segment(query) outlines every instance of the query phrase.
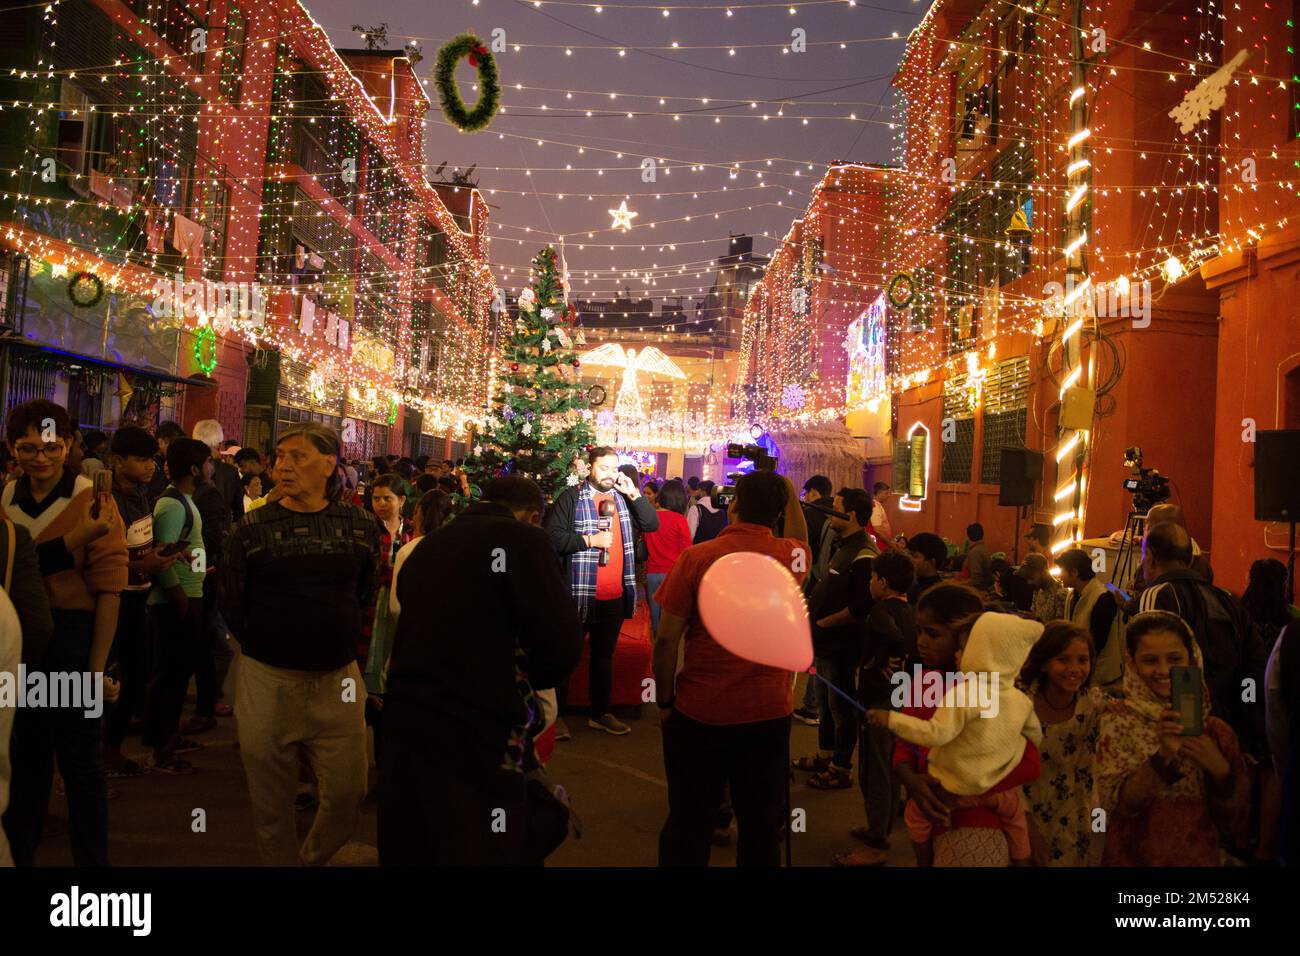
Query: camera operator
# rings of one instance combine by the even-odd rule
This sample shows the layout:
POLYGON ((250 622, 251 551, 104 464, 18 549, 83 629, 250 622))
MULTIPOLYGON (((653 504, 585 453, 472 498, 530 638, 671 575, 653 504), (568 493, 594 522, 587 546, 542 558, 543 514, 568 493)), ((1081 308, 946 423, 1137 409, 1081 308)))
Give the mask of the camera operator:
MULTIPOLYGON (((614 653, 623 621, 634 616, 636 596, 634 534, 655 531, 659 526, 658 514, 626 474, 619 471, 617 453, 612 447, 596 446, 588 454, 590 473, 586 481, 560 492, 547 514, 544 526, 565 565, 565 573, 581 619, 584 638, 590 634, 589 683, 590 727, 618 736, 630 733, 631 728, 611 714, 612 670, 614 653), (601 505, 613 506, 609 514, 602 517, 601 505)), ((556 688, 559 707, 562 714, 567 698, 567 680, 556 688)), ((559 720, 555 739, 571 739, 566 726, 559 720)))
POLYGON ((790 672, 748 661, 726 651, 706 630, 699 612, 699 586, 712 563, 730 553, 753 552, 770 555, 800 579, 806 566, 807 529, 795 489, 788 479, 771 471, 756 471, 739 478, 728 512, 731 521, 715 539, 684 550, 656 594, 662 610, 653 653, 653 667, 664 740, 664 758, 670 810, 659 840, 659 865, 708 865, 714 822, 727 784, 738 819, 737 865, 779 865, 781 836, 787 821, 785 805, 792 689, 790 672), (771 529, 783 515, 787 536, 776 538, 771 529), (681 672, 676 671, 683 642, 686 654, 681 672))

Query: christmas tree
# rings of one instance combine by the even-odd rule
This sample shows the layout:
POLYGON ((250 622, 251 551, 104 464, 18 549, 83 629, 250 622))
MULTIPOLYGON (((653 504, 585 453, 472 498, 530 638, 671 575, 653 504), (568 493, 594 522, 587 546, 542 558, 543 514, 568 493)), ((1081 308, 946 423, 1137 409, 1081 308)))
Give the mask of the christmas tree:
POLYGON ((564 295, 557 272, 555 250, 549 246, 541 250, 532 262, 532 283, 519 294, 519 317, 503 347, 499 375, 503 388, 494 398, 494 409, 465 466, 471 481, 481 487, 494 476, 507 472, 533 478, 550 497, 566 488, 573 458, 584 454, 595 441, 591 415, 582 389, 580 367, 566 323, 564 295))

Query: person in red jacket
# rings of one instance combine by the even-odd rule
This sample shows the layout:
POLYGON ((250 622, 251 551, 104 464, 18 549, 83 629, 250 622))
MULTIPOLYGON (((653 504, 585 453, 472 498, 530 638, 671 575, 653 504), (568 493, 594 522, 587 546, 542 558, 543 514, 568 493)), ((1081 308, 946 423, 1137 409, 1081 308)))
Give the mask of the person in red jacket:
POLYGON ((692 540, 685 513, 690 503, 690 494, 680 479, 673 479, 665 483, 659 491, 658 502, 659 529, 655 531, 646 533, 644 537, 648 553, 646 566, 647 574, 647 598, 652 621, 652 633, 658 628, 661 611, 660 606, 655 599, 656 592, 682 552, 692 545, 692 540))

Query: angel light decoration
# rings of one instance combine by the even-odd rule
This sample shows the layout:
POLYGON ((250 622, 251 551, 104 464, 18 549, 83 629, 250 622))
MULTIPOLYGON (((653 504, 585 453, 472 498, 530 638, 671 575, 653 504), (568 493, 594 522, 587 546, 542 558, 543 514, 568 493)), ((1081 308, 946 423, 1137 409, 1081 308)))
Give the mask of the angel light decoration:
POLYGON ((660 350, 654 347, 643 348, 639 353, 634 349, 625 349, 616 343, 609 342, 582 354, 580 358, 584 364, 620 367, 624 369, 622 382, 614 408, 615 415, 625 421, 641 421, 645 418, 637 381, 637 373, 657 374, 682 379, 686 378, 685 373, 660 350))

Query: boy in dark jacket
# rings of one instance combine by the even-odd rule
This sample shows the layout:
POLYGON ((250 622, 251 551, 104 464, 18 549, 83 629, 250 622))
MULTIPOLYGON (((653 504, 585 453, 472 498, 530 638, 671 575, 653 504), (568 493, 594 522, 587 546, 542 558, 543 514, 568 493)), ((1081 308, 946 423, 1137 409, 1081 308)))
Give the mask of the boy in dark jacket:
MULTIPOLYGON (((859 701, 865 709, 891 709, 892 674, 916 659, 916 628, 913 608, 908 604, 906 596, 914 581, 915 571, 912 560, 903 552, 889 551, 876 558, 873 564, 870 586, 873 602, 868 618, 858 681, 859 701)), ((866 720, 859 720, 859 781, 868 823, 852 831, 867 845, 835 859, 840 866, 861 866, 882 865, 887 859, 888 837, 897 813, 898 782, 893 777, 891 765, 895 739, 887 728, 872 727, 866 720)))

